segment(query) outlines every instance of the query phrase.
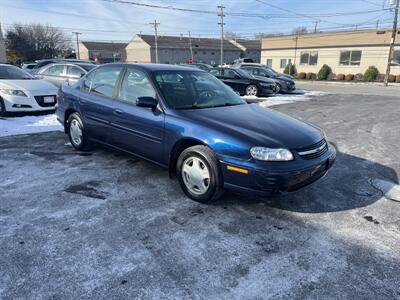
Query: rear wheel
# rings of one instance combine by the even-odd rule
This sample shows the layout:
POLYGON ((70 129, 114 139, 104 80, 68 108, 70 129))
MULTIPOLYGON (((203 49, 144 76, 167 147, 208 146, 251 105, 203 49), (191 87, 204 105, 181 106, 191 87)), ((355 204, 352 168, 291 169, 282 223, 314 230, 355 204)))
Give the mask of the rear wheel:
POLYGON ((223 194, 223 185, 222 176, 220 171, 218 162, 212 150, 205 146, 193 146, 183 151, 179 157, 177 164, 177 175, 182 189, 188 197, 196 201, 204 203, 217 199, 223 194))
POLYGON ((72 145, 76 150, 81 151, 87 150, 88 146, 88 140, 87 135, 85 132, 84 126, 80 116, 79 113, 73 113, 69 116, 67 126, 67 131, 70 141, 72 145))
POLYGON ((256 85, 250 85, 246 87, 246 91, 245 92, 247 96, 258 96, 258 89, 256 85))
POLYGON ((5 108, 4 100, 0 98, 0 117, 3 117, 7 115, 6 106, 5 108))

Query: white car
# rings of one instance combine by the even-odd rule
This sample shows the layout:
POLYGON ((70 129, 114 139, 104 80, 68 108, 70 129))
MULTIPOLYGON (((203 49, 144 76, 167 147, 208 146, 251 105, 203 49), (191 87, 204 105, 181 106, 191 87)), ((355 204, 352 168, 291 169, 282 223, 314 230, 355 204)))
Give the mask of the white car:
POLYGON ((22 112, 39 111, 54 110, 56 105, 57 100, 56 97, 58 89, 53 85, 45 80, 39 79, 20 69, 14 66, 5 64, 0 64, 0 116, 4 116, 8 112, 22 112))

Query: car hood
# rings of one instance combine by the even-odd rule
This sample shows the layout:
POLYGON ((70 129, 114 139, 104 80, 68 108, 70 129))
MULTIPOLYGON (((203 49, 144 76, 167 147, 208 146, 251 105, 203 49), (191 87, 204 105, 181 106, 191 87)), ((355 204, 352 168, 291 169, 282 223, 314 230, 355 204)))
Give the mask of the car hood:
POLYGON ((287 74, 281 73, 276 74, 279 76, 277 77, 283 77, 287 79, 293 80, 293 76, 287 74))
POLYGON ((30 92, 40 90, 52 90, 57 91, 57 88, 52 84, 44 80, 36 79, 32 79, 34 80, 1 80, 0 82, 1 86, 2 86, 15 89, 22 89, 30 92))
POLYGON ((277 148, 281 147, 291 149, 300 148, 314 144, 320 141, 323 137, 321 130, 297 119, 291 117, 273 110, 263 108, 257 104, 246 104, 236 106, 189 110, 176 111, 179 115, 206 128, 217 131, 222 137, 234 138, 242 142, 246 142, 251 146, 263 146, 277 148))

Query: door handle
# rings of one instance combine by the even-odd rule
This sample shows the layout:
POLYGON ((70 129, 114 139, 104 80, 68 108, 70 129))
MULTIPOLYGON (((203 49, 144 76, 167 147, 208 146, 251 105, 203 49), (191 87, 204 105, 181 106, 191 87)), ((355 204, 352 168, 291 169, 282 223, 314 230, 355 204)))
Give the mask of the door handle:
POLYGON ((115 115, 122 115, 123 113, 123 111, 119 109, 115 109, 114 112, 115 115))

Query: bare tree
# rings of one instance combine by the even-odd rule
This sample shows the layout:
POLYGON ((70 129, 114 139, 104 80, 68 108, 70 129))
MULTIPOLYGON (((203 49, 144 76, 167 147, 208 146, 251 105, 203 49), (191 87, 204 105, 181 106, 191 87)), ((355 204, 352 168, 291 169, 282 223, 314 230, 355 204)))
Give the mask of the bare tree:
POLYGON ((224 34, 224 36, 226 39, 230 39, 233 40, 241 38, 242 37, 238 34, 234 32, 230 31, 226 31, 224 34))
POLYGON ((304 26, 300 26, 298 27, 294 29, 293 29, 292 33, 295 35, 300 35, 308 33, 307 27, 304 26))
POLYGON ((284 33, 279 33, 279 32, 277 33, 259 33, 255 34, 255 38, 258 39, 272 37, 278 36, 282 36, 283 34, 284 33))
POLYGON ((20 24, 14 24, 6 33, 6 46, 8 57, 10 63, 19 63, 25 61, 33 61, 38 59, 53 58, 60 55, 71 46, 71 41, 65 33, 58 28, 47 25, 37 24, 24 25, 20 24))

